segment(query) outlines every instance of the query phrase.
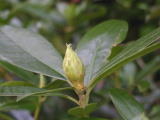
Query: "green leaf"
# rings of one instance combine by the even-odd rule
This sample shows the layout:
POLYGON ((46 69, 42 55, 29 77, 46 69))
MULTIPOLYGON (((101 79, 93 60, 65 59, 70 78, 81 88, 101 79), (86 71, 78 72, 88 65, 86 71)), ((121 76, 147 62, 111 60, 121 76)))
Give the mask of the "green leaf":
POLYGON ((136 77, 136 81, 139 81, 143 79, 148 75, 153 73, 159 69, 160 69, 160 56, 155 57, 150 63, 149 63, 143 68, 144 69, 140 71, 136 77))
POLYGON ((17 96, 17 101, 19 101, 27 97, 32 96, 58 96, 69 99, 70 100, 76 103, 77 104, 79 103, 73 98, 69 96, 58 93, 65 90, 73 89, 71 87, 61 88, 47 90, 47 89, 33 87, 31 86, 19 86, 21 85, 13 86, 10 85, 8 86, 3 85, 5 86, 0 86, 0 96, 17 96))
POLYGON ((13 109, 24 109, 31 110, 35 110, 36 106, 36 101, 33 105, 33 101, 29 100, 31 101, 27 100, 26 101, 22 101, 18 102, 14 101, 15 102, 9 102, 2 104, 0 104, 0 111, 3 111, 1 110, 5 111, 9 111, 13 109), (31 103, 32 101, 32 105, 31 103))
POLYGON ((64 81, 56 80, 54 81, 44 87, 47 89, 53 89, 61 87, 62 88, 66 82, 64 81))
POLYGON ((92 81, 90 85, 90 88, 93 88, 96 84, 98 81, 114 72, 115 71, 125 64, 137 58, 153 51, 159 48, 160 48, 160 40, 159 42, 160 34, 160 28, 157 28, 157 29, 141 38, 138 40, 127 45, 118 55, 114 57, 109 61, 105 64, 103 66, 96 74, 94 79, 92 81))
MULTIPOLYGON (((59 93, 54 93, 52 94, 46 94, 48 95, 56 96, 64 98, 69 100, 73 102, 78 105, 79 105, 79 101, 78 101, 74 98, 68 95, 63 94, 59 93)), ((44 94, 45 97, 47 95, 45 94, 44 94)))
POLYGON ((37 85, 38 85, 39 81, 38 77, 32 73, 20 68, 8 63, 4 61, 0 61, 0 66, 1 66, 11 72, 17 75, 19 77, 23 79, 21 80, 23 80, 30 83, 37 85))
POLYGON ((59 79, 65 80, 65 78, 63 76, 63 71, 61 66, 62 62, 62 58, 55 48, 41 36, 33 32, 20 28, 13 27, 9 26, 5 26, 5 27, 0 28, 0 59, 4 61, 6 61, 10 63, 26 70, 31 71, 36 73, 40 73, 49 76, 59 79))
POLYGON ((11 81, 7 82, 4 82, 0 83, 0 86, 33 86, 31 87, 35 86, 31 84, 26 82, 20 81, 11 81))
POLYGON ((33 17, 37 17, 42 19, 44 20, 48 20, 46 21, 50 20, 51 22, 52 18, 48 13, 45 7, 44 6, 31 3, 27 2, 24 2, 20 3, 14 4, 13 8, 14 7, 10 13, 9 16, 10 19, 15 16, 19 15, 26 14, 26 13, 33 16, 33 17))
POLYGON ((151 86, 149 82, 145 80, 142 80, 138 81, 138 82, 137 86, 139 90, 139 91, 144 93, 148 91, 146 90, 149 90, 151 86))
POLYGON ((0 111, 9 111, 13 109, 25 109, 34 111, 36 107, 37 103, 38 105, 37 101, 38 99, 34 97, 33 99, 33 97, 19 102, 17 102, 15 98, 12 97, 12 100, 11 97, 9 97, 1 96, 0 99, 0 111))
POLYGON ((110 90, 109 93, 110 96, 113 103, 120 114, 124 120, 149 120, 145 117, 144 113, 144 110, 141 104, 139 103, 131 96, 126 92, 123 90, 114 88, 110 90))
MULTIPOLYGON (((27 93, 28 92, 24 93, 23 94, 24 95, 17 95, 18 97, 17 96, 17 101, 19 101, 27 97, 32 96, 61 96, 63 95, 58 93, 65 90, 73 89, 70 87, 66 87, 64 88, 50 89, 49 90, 45 89, 39 88, 39 91, 38 89, 34 91, 30 92, 30 91, 27 93)), ((65 98, 68 96, 63 96, 65 98)), ((22 94, 21 92, 19 93, 22 94)), ((73 99, 72 101, 74 101, 73 99)))
POLYGON ((121 45, 117 45, 117 46, 112 47, 111 53, 109 57, 108 56, 108 60, 109 60, 116 56, 117 55, 123 50, 125 46, 121 45))
POLYGON ((80 119, 82 118, 78 119, 76 120, 111 120, 109 119, 99 118, 95 118, 91 117, 89 118, 84 118, 80 119))
POLYGON ((32 87, 28 86, 0 86, 0 96, 22 96, 27 94, 31 94, 37 92, 41 92, 45 90, 41 88, 32 87))
POLYGON ((149 115, 151 118, 151 120, 159 120, 160 116, 160 105, 156 105, 154 106, 153 106, 149 114, 149 115))
POLYGON ((88 104, 85 108, 80 107, 76 107, 72 108, 68 111, 69 114, 77 117, 86 117, 91 113, 97 108, 97 104, 95 103, 90 103, 92 104, 88 104))
POLYGON ((3 120, 14 120, 12 117, 7 114, 3 113, 0 113, 0 118, 3 120))
POLYGON ((128 30, 128 26, 126 22, 117 20, 110 20, 98 25, 92 29, 84 36, 80 42, 77 47, 77 52, 80 57, 82 60, 86 68, 85 84, 88 86, 94 75, 106 61, 108 56, 110 55, 111 49, 114 45, 116 45, 124 40, 126 36, 126 34, 128 30))
POLYGON ((122 70, 120 71, 120 75, 124 85, 127 85, 129 87, 133 86, 135 83, 135 78, 137 70, 136 68, 136 64, 135 64, 132 62, 128 63, 127 64, 123 66, 122 70))

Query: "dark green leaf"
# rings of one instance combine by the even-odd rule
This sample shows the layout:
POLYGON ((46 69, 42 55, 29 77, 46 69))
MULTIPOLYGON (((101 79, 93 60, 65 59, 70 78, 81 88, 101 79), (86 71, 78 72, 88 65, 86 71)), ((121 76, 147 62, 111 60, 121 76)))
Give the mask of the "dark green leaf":
POLYGON ((145 92, 151 88, 149 87, 151 87, 149 82, 145 80, 142 80, 138 81, 138 82, 137 86, 140 92, 145 92))
POLYGON ((160 105, 156 105, 155 107, 154 105, 149 115, 151 116, 151 120, 159 120, 160 116, 160 105))
POLYGON ((67 82, 64 81, 56 80, 45 86, 46 89, 53 89, 61 87, 61 88, 65 85, 63 84, 67 82))
POLYGON ((61 67, 62 62, 62 58, 55 48, 41 36, 37 34, 27 30, 20 28, 13 27, 9 26, 5 26, 0 29, 0 59, 4 61, 6 61, 12 64, 32 72, 40 73, 56 78, 64 80, 65 79, 63 76, 63 71, 61 67))
POLYGON ((15 74, 19 77, 23 79, 21 80, 23 80, 30 83, 37 85, 38 85, 39 81, 38 77, 32 73, 20 68, 8 63, 4 61, 0 61, 0 66, 4 67, 6 69, 11 72, 15 74))
POLYGON ((124 40, 126 36, 127 30, 128 32, 128 27, 126 22, 117 20, 110 20, 98 25, 89 31, 82 39, 78 45, 77 50, 78 54, 82 60, 86 68, 85 83, 86 85, 90 84, 90 80, 92 79, 94 75, 106 61, 111 51, 111 48, 124 40))
POLYGON ((80 119, 82 118, 78 119, 76 120, 111 120, 109 119, 99 118, 95 118, 91 117, 89 118, 84 118, 80 119))
POLYGON ((95 103, 91 103, 93 104, 89 104, 84 108, 80 107, 76 107, 72 108, 68 111, 69 114, 74 116, 81 117, 86 117, 97 108, 97 104, 95 103))
MULTIPOLYGON (((38 91, 38 89, 30 92, 30 91, 27 93, 28 92, 24 93, 22 94, 24 95, 16 95, 18 96, 17 101, 19 101, 27 97, 32 96, 61 96, 65 98, 68 96, 62 96, 62 94, 58 93, 65 90, 73 89, 70 87, 64 87, 64 88, 50 89, 51 90, 41 89, 40 91, 40 87, 38 91)), ((22 93, 21 91, 20 94, 22 93)), ((73 99, 72 101, 74 101, 73 99)))
POLYGON ((68 99, 76 103, 78 103, 75 99, 66 95, 61 94, 58 92, 70 89, 73 89, 69 87, 64 88, 50 89, 50 90, 39 88, 28 86, 13 86, 11 85, 7 86, 3 85, 5 86, 0 86, 0 96, 17 96, 17 101, 19 101, 27 97, 32 96, 60 96, 68 99))
POLYGON ((117 55, 123 50, 125 46, 121 45, 117 45, 117 46, 112 47, 111 53, 109 57, 108 56, 108 60, 109 60, 116 56, 117 55))
POLYGON ((114 88, 116 89, 111 89, 109 92, 109 94, 111 98, 113 103, 120 114, 124 120, 149 120, 145 117, 144 113, 144 110, 141 104, 139 103, 131 96, 126 92, 124 90, 118 89, 114 88))
POLYGON ((3 120, 14 120, 12 117, 7 114, 3 113, 0 113, 0 118, 3 120))
POLYGON ((36 107, 36 101, 33 105, 33 101, 23 101, 18 102, 14 101, 16 102, 10 102, 2 104, 0 104, 0 111, 3 111, 1 110, 5 111, 9 111, 13 109, 21 109, 34 110, 36 107), (32 102, 32 104, 30 103, 32 102))
POLYGON ((41 92, 45 90, 43 89, 34 87, 24 86, 0 86, 0 96, 22 96, 28 94, 26 95, 31 94, 37 92, 41 92))
POLYGON ((11 18, 15 16, 21 14, 19 13, 23 14, 27 14, 26 13, 35 17, 42 18, 40 19, 46 20, 50 20, 50 21, 52 20, 51 17, 47 12, 44 7, 44 6, 39 5, 30 3, 28 2, 24 2, 16 4, 15 3, 13 10, 10 12, 9 17, 11 18))
MULTIPOLYGON (((44 96, 47 96, 48 95, 61 97, 69 100, 73 102, 78 105, 79 105, 79 102, 74 98, 68 95, 63 94, 59 93, 51 93, 53 94, 48 93, 46 94, 45 92, 44 96)), ((38 95, 39 95, 39 94, 38 93, 38 95)), ((42 95, 43 95, 43 94, 42 93, 42 95)))
POLYGON ((137 82, 138 81, 144 79, 144 77, 146 77, 148 75, 153 73, 159 69, 160 69, 160 56, 158 56, 154 59, 143 68, 144 69, 140 71, 136 77, 137 82))

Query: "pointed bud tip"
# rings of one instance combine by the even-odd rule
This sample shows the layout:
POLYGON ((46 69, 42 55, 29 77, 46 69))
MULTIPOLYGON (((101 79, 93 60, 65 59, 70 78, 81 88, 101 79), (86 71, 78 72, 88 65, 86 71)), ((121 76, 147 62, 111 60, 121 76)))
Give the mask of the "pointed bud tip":
POLYGON ((84 68, 83 63, 80 59, 76 53, 72 48, 72 46, 71 48, 72 44, 66 44, 67 47, 66 52, 63 63, 63 67, 65 74, 70 82, 72 83, 75 88, 77 88, 77 84, 81 84, 83 85, 85 71, 84 68))
POLYGON ((72 48, 72 44, 70 43, 68 44, 66 43, 67 48, 72 48))

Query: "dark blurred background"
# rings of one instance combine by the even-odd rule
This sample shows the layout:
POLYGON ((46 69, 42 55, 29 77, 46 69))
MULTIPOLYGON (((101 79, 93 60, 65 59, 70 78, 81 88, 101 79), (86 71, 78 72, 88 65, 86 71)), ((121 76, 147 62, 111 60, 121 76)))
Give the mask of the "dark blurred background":
MULTIPOLYGON (((85 33, 91 28, 96 25, 102 22, 107 20, 114 19, 124 20, 128 22, 129 26, 129 31, 126 40, 121 44, 125 46, 126 43, 136 40, 140 37, 148 33, 156 28, 160 25, 160 0, 0 0, 0 26, 11 25, 21 27, 37 32, 43 36, 55 46, 56 48, 63 56, 65 52, 65 43, 72 43, 74 47, 85 33)), ((106 118, 112 118, 115 120, 119 120, 121 119, 114 108, 106 93, 107 89, 111 87, 115 87, 124 88, 135 96, 137 100, 143 103, 149 117, 153 120, 160 120, 160 69, 160 51, 158 50, 138 59, 137 60, 126 65, 115 73, 98 84, 92 93, 91 97, 91 101, 99 103, 99 108, 91 116, 106 118)), ((49 97, 42 106, 40 117, 40 120, 75 120, 75 118, 67 114, 68 109, 74 106, 71 102, 57 97, 49 97)), ((32 120, 32 113, 34 110, 34 104, 32 101, 30 106, 21 108, 17 107, 9 107, 4 109, 0 109, 0 113, 0 118, 5 116, 7 120, 32 120)), ((1 82, 17 80, 22 80, 18 76, 4 68, 5 67, 0 66, 0 80, 1 82)), ((1 98, 0 108, 3 103, 3 99, 6 100, 5 96, 1 98)), ((28 99, 34 99, 33 97, 28 99)))

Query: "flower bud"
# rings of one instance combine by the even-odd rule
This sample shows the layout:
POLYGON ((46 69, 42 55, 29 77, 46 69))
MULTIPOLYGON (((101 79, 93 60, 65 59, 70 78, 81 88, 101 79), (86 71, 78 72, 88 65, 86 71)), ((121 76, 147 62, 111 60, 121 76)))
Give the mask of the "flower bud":
POLYGON ((72 49, 71 44, 68 44, 67 47, 66 52, 63 63, 63 69, 65 73, 65 74, 72 85, 75 89, 80 90, 84 88, 84 83, 83 85, 84 79, 84 66, 82 62, 78 56, 72 49))

